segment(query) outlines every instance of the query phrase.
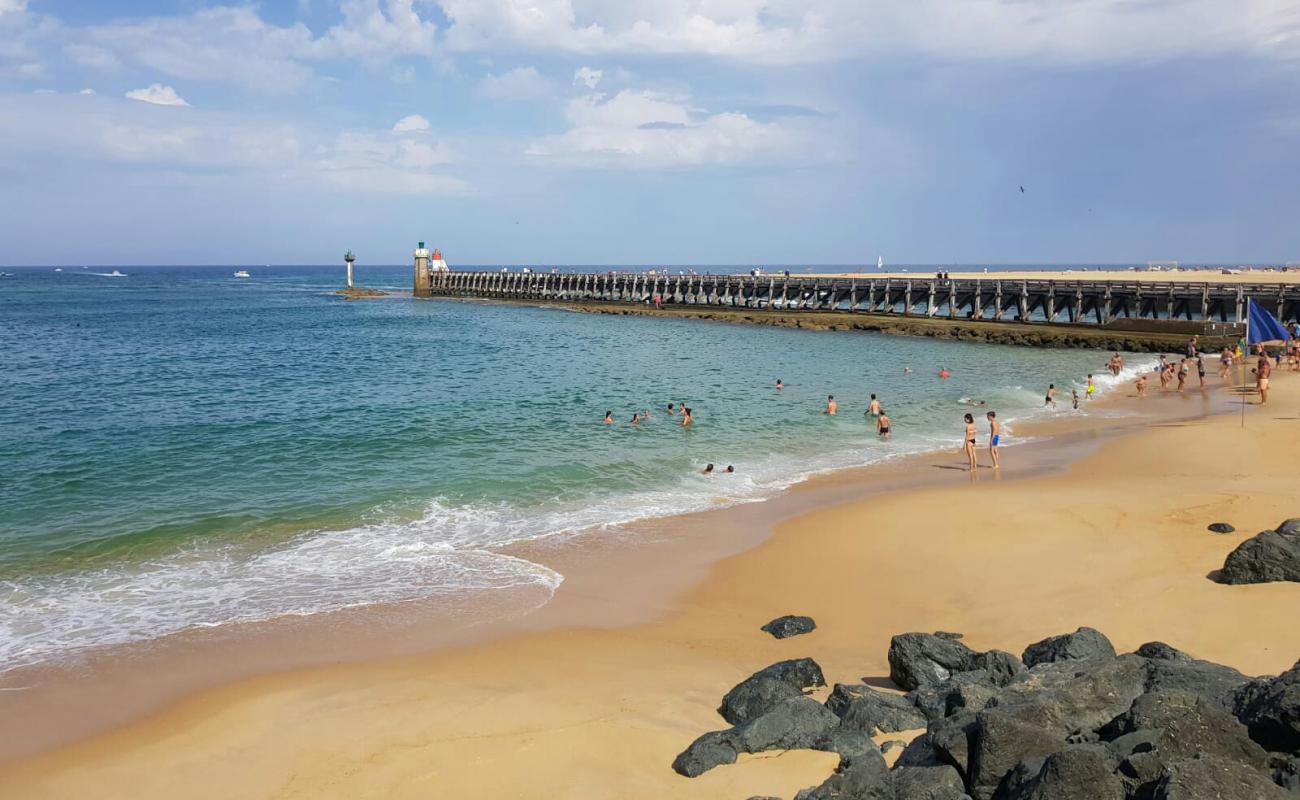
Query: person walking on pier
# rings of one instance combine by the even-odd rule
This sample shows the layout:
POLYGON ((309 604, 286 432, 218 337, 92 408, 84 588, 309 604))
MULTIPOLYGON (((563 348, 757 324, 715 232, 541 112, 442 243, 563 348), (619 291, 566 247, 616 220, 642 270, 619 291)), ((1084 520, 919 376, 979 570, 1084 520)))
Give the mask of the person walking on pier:
POLYGON ((964 447, 968 460, 969 470, 973 472, 977 469, 976 430, 972 414, 968 413, 964 415, 965 424, 965 432, 964 447))

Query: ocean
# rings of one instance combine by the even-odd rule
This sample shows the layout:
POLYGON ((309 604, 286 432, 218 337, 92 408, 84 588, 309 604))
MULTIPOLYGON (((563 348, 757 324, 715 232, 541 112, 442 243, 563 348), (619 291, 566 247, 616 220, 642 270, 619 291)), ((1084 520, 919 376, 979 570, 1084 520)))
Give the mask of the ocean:
MULTIPOLYGON (((959 444, 969 397, 982 399, 1007 422, 1012 443, 1016 422, 1039 414, 1048 382, 1069 393, 1091 371, 1106 388, 1105 352, 1004 347, 853 332, 817 332, 683 320, 592 315, 551 308, 392 297, 350 303, 337 296, 341 267, 250 267, 251 279, 233 278, 234 267, 123 267, 118 278, 107 268, 11 268, 0 294, 0 669, 77 658, 98 647, 144 641, 179 631, 383 603, 490 592, 527 585, 555 590, 563 575, 500 551, 506 544, 736 503, 759 502, 816 473, 959 444), (893 420, 894 440, 880 443, 864 413, 870 392, 880 395, 893 420), (697 422, 686 430, 665 413, 669 403, 690 405, 697 422), (708 462, 736 467, 735 475, 700 476, 708 462), (840 403, 837 418, 820 414, 829 393, 840 403), (632 427, 631 416, 648 409, 652 417, 632 427)), ((364 284, 409 293, 410 267, 361 267, 364 284)))

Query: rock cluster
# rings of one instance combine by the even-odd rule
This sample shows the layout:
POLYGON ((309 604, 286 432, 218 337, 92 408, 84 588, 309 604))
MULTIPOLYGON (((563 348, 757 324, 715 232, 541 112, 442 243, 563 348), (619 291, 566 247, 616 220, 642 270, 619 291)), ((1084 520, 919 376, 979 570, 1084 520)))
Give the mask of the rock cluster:
POLYGON ((1251 679, 1228 667, 1199 660, 1161 642, 1148 643, 1133 653, 1118 655, 1105 636, 1089 627, 1029 645, 1020 657, 1001 651, 975 651, 953 634, 906 633, 893 638, 888 655, 892 680, 909 693, 901 696, 859 684, 836 684, 823 705, 803 692, 825 682, 820 667, 809 658, 780 662, 756 673, 727 694, 719 711, 732 728, 704 734, 679 755, 672 767, 690 778, 718 765, 734 763, 739 753, 805 748, 839 753, 839 767, 823 784, 800 791, 795 800, 983 800, 1282 800, 1300 793, 1300 663, 1277 677, 1251 679), (875 733, 922 729, 890 767, 870 737, 875 733))
POLYGON ((1243 542, 1229 554, 1217 578, 1220 583, 1231 584, 1249 584, 1282 581, 1300 582, 1300 517, 1284 521, 1276 529, 1264 531, 1243 542))

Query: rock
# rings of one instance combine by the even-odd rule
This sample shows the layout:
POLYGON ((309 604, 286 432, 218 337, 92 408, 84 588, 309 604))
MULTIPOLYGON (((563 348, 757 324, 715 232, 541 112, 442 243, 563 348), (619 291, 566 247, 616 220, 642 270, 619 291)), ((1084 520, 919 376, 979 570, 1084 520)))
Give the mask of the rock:
POLYGON ((931 743, 929 733, 914 738, 906 747, 896 760, 894 765, 895 769, 902 766, 938 766, 943 764, 931 743))
POLYGON ((1290 669, 1274 678, 1262 678, 1248 682, 1239 689, 1236 698, 1236 715, 1245 724, 1253 740, 1272 751, 1300 754, 1300 661, 1290 669))
POLYGON ((1269 759, 1274 782, 1289 792, 1300 794, 1300 757, 1275 755, 1269 759))
POLYGON ((1031 645, 1023 653, 1023 663, 1031 668, 1039 664, 1057 662, 1065 660, 1093 660, 1116 657, 1116 652, 1108 639, 1097 630, 1087 627, 1081 627, 1073 633, 1050 637, 1031 645))
POLYGON ((1063 737, 1044 728, 1028 723, 995 709, 987 709, 977 715, 970 753, 970 764, 967 783, 970 794, 977 800, 991 800, 1004 779, 1024 760, 1045 757, 1066 747, 1063 737))
POLYGON ((738 725, 750 721, 773 707, 777 702, 801 694, 804 689, 826 685, 820 666, 810 658, 801 658, 774 663, 755 673, 728 692, 724 697, 718 712, 729 724, 738 725), (780 687, 778 683, 786 684, 788 688, 780 687))
POLYGON ((980 669, 953 674, 948 680, 922 687, 908 694, 907 698, 925 718, 931 721, 949 716, 963 710, 976 711, 983 709, 999 692, 994 676, 986 670, 980 669))
POLYGON ((1268 757, 1263 748, 1251 739, 1247 730, 1233 715, 1219 706, 1196 696, 1164 692, 1143 695, 1134 701, 1131 708, 1102 729, 1101 737, 1108 741, 1126 734, 1139 734, 1139 740, 1145 740, 1143 750, 1153 751, 1165 765, 1201 754, 1223 757, 1262 771, 1267 767, 1268 757))
POLYGON ((1228 555, 1217 579, 1220 583, 1238 585, 1282 581, 1300 581, 1300 529, 1290 519, 1282 527, 1287 527, 1287 531, 1264 531, 1244 541, 1228 555))
POLYGON ((938 766, 908 766, 896 767, 891 773, 894 795, 897 800, 960 800, 967 797, 961 778, 956 769, 946 765, 938 766))
POLYGON ((973 669, 976 653, 949 635, 918 633, 907 633, 892 637, 888 655, 891 681, 906 690, 913 690, 925 685, 941 682, 955 673, 973 669))
POLYGON ((892 732, 925 728, 928 721, 906 697, 873 690, 864 685, 836 684, 826 703, 827 708, 840 717, 845 727, 871 734, 877 729, 883 732, 892 732))
MULTIPOLYGON (((673 770, 688 777, 695 777, 717 765, 734 763, 739 753, 754 753, 772 750, 832 748, 840 742, 830 736, 839 724, 839 719, 816 700, 800 695, 779 702, 769 711, 746 723, 727 730, 707 733, 697 739, 673 761, 673 770)), ((873 746, 865 749, 877 752, 873 746)))
MULTIPOLYGON (((948 764, 956 768, 964 781, 968 782, 970 763, 971 740, 978 726, 976 715, 972 712, 963 712, 932 723, 926 736, 927 745, 939 762, 948 764)), ((899 762, 904 761, 913 749, 910 745, 899 762)))
POLYGON ((1005 686, 1023 678, 1027 670, 1025 665, 1020 658, 1008 652, 997 650, 991 650, 977 655, 975 661, 975 669, 986 671, 990 676, 994 686, 1005 686))
POLYGON ((1076 745, 1052 754, 1041 760, 1022 761, 1008 781, 1005 790, 998 795, 999 800, 1125 800, 1126 794, 1125 786, 1112 772, 1112 765, 1105 748, 1097 745, 1076 745))
POLYGON ((685 750, 677 756, 671 765, 674 771, 686 777, 696 777, 718 765, 735 763, 738 753, 734 739, 730 730, 707 733, 699 737, 685 750))
POLYGON ((1249 679, 1241 673, 1229 667, 1193 658, 1164 643, 1155 642, 1142 645, 1136 653, 1146 659, 1146 692, 1171 692, 1195 695, 1228 710, 1234 710, 1236 693, 1249 679))
POLYGON ((746 723, 768 711, 783 700, 804 695, 802 690, 793 683, 757 673, 739 684, 725 695, 718 710, 719 714, 729 723, 737 725, 746 723))
POLYGON ((882 755, 886 755, 895 750, 902 750, 906 748, 909 743, 905 741, 896 739, 882 742, 879 747, 882 755))
POLYGON ((1235 527, 1227 523, 1217 522, 1209 525, 1208 528, 1211 532, 1223 534, 1235 532, 1235 527))
POLYGON ((815 622, 811 617, 803 616, 787 615, 774 619, 760 629, 767 632, 777 639, 782 639, 811 632, 816 628, 815 622))
POLYGON ((879 752, 874 753, 853 759, 851 763, 818 786, 800 791, 796 796, 796 800, 896 800, 890 772, 879 752))
POLYGON ((1219 757, 1208 756, 1200 758, 1189 759, 1170 765, 1167 773, 1156 786, 1151 796, 1153 800, 1280 800, 1285 800, 1287 796, 1282 789, 1263 774, 1247 766, 1219 757))
POLYGON ((1284 521, 1275 528, 1277 532, 1285 534, 1300 534, 1300 518, 1293 518, 1284 521))
POLYGON ((860 731, 845 729, 841 727, 837 727, 815 742, 811 749, 828 752, 834 752, 841 757, 841 765, 848 763, 854 758, 862 755, 868 751, 875 751, 879 752, 879 748, 870 736, 860 731))
POLYGON ((987 707, 1011 714, 1024 721, 1055 732, 1064 738, 1077 733, 1095 730, 1129 709, 1133 701, 1145 692, 1145 659, 1131 654, 1112 659, 1097 661, 1066 661, 1038 665, 1029 672, 1024 680, 1006 687, 987 707))

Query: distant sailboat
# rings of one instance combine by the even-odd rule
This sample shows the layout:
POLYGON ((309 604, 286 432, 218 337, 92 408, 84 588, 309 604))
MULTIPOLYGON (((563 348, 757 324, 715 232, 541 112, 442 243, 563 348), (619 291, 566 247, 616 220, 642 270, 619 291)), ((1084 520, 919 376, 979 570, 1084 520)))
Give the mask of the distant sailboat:
POLYGON ((883 256, 878 256, 877 270, 882 270, 884 265, 883 262, 883 256))

